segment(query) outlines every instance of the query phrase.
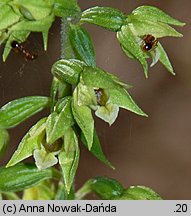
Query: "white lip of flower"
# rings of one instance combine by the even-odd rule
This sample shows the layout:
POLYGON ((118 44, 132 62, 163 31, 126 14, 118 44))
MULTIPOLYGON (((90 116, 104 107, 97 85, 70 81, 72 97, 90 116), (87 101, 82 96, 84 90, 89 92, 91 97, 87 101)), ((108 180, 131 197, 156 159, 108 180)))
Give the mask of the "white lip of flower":
POLYGON ((35 160, 35 163, 38 168, 38 169, 43 170, 47 168, 51 167, 59 162, 58 161, 58 160, 56 156, 60 151, 61 150, 54 152, 47 152, 43 145, 42 144, 40 149, 35 149, 33 153, 33 156, 35 160))

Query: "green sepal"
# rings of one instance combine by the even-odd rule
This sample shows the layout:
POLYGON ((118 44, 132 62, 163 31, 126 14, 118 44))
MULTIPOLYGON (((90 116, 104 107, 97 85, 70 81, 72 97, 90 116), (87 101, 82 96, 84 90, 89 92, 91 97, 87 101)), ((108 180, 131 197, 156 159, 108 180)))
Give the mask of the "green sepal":
POLYGON ((49 179, 54 177, 53 172, 51 169, 42 170, 38 170, 36 166, 32 164, 24 164, 23 163, 7 168, 1 167, 0 170, 0 177, 1 175, 0 182, 0 191, 3 192, 8 192, 21 191, 27 188, 29 188, 33 186, 46 179, 49 179))
POLYGON ((45 133, 46 122, 47 118, 42 118, 44 119, 39 120, 27 133, 23 138, 20 143, 17 149, 11 158, 7 165, 7 167, 8 167, 12 166, 29 157, 32 155, 34 150, 40 148, 42 138, 44 137, 45 133))
POLYGON ((29 35, 30 33, 29 31, 25 31, 21 30, 22 31, 15 31, 11 33, 7 41, 6 42, 3 53, 3 61, 5 62, 9 54, 12 49, 11 43, 16 40, 17 41, 20 43, 25 41, 29 35))
POLYGON ((69 193, 73 183, 76 172, 78 166, 80 154, 80 150, 78 144, 78 140, 76 135, 72 128, 71 128, 65 133, 64 140, 64 144, 62 149, 58 156, 59 159, 59 163, 62 169, 65 187, 69 195, 69 193))
MULTIPOLYGON (((115 169, 113 165, 109 162, 104 154, 100 143, 99 138, 95 129, 94 128, 93 142, 92 147, 90 151, 96 158, 108 166, 113 169, 115 169)), ((81 133, 81 137, 80 135, 83 144, 84 144, 87 149, 88 147, 87 142, 85 138, 83 133, 81 133)))
POLYGON ((14 127, 24 121, 28 118, 35 114, 39 112, 43 109, 48 106, 49 102, 49 100, 47 97, 39 96, 29 96, 27 97, 26 97, 14 100, 1 107, 0 112, 0 127, 7 129, 10 128, 14 127))
POLYGON ((94 48, 92 40, 88 32, 80 26, 78 25, 71 25, 71 27, 69 35, 70 41, 73 49, 77 58, 83 61, 88 65, 90 66, 94 66, 96 65, 96 61, 94 48))
POLYGON ((14 0, 12 4, 13 7, 17 7, 25 18, 29 18, 28 16, 29 12, 35 20, 40 20, 50 15, 51 12, 53 8, 54 2, 54 0, 49 0, 47 1, 41 0, 35 1, 37 0, 29 0, 31 1, 25 0, 14 0), (24 8, 26 10, 21 10, 24 8))
POLYGON ((115 198, 115 199, 120 200, 160 200, 162 199, 156 192, 149 188, 144 186, 132 186, 124 190, 123 194, 120 196, 115 198))
POLYGON ((0 128, 0 156, 3 155, 3 154, 7 148, 7 147, 9 140, 9 135, 7 131, 7 130, 0 128))
POLYGON ((156 38, 160 38, 168 36, 171 37, 182 37, 182 34, 178 32, 173 28, 167 24, 159 22, 155 22, 148 20, 143 20, 140 16, 140 19, 135 19, 131 20, 128 26, 131 30, 134 35, 139 36, 152 35, 156 38))
POLYGON ((44 32, 49 30, 55 18, 54 14, 50 14, 50 15, 40 20, 33 21, 27 20, 23 20, 19 22, 8 29, 12 32, 13 31, 21 31, 38 32, 44 32))
POLYGON ((73 93, 72 108, 73 115, 78 125, 81 129, 84 135, 87 142, 88 148, 90 151, 92 146, 93 142, 94 126, 94 121, 92 116, 91 109, 86 106, 79 106, 78 103, 78 95, 77 88, 76 88, 73 93))
POLYGON ((162 47, 161 43, 158 43, 158 45, 157 49, 158 49, 160 53, 160 57, 159 60, 166 68, 171 74, 175 75, 174 71, 169 59, 167 54, 163 47, 162 47))
POLYGON ((138 39, 133 33, 128 25, 124 25, 118 33, 117 31, 117 37, 120 43, 123 47, 124 50, 127 50, 127 52, 142 64, 146 78, 148 77, 148 67, 143 50, 141 48, 140 44, 138 43, 138 39))
POLYGON ((172 25, 180 26, 184 26, 185 24, 186 23, 177 20, 173 18, 161 10, 155 7, 151 6, 141 6, 132 11, 133 16, 137 19, 138 18, 142 20, 152 20, 154 22, 161 22, 166 23, 172 25))
POLYGON ((47 143, 51 144, 63 136, 70 126, 71 127, 74 123, 74 121, 71 108, 71 97, 66 97, 61 111, 59 114, 55 112, 51 113, 48 118, 47 120, 46 129, 46 139, 47 143))
POLYGON ((93 7, 86 10, 82 13, 81 22, 86 22, 97 25, 110 30, 112 31, 116 31, 120 30, 121 26, 126 22, 126 16, 120 11, 116 9, 108 7, 103 7, 95 6, 97 7, 93 7))
POLYGON ((43 38, 44 50, 47 51, 48 41, 48 36, 49 30, 44 30, 42 33, 43 38))
POLYGON ((111 88, 115 88, 115 87, 120 85, 128 88, 129 86, 126 84, 120 81, 119 78, 114 75, 111 74, 99 68, 95 67, 86 66, 81 74, 82 79, 85 85, 90 86, 97 88, 101 88, 106 89, 111 88))
POLYGON ((5 30, 3 29, 7 29, 14 24, 18 22, 21 17, 22 16, 17 15, 9 5, 5 4, 0 4, 0 31, 5 30))
POLYGON ((120 107, 128 110, 142 116, 147 116, 137 105, 129 94, 124 88, 120 87, 114 89, 110 89, 110 102, 114 104, 119 106, 120 107))
POLYGON ((54 76, 59 80, 62 82, 66 82, 70 84, 75 85, 79 82, 79 77, 81 72, 82 72, 85 65, 83 62, 75 59, 71 59, 67 60, 66 59, 62 59, 53 64, 51 71, 54 76))

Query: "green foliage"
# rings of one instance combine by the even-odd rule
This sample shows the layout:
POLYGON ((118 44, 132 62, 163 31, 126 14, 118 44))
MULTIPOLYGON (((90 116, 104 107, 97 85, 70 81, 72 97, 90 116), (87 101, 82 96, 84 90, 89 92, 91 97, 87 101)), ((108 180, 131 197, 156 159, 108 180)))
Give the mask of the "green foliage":
POLYGON ((106 177, 97 177, 87 181, 77 192, 76 194, 76 198, 80 199, 84 198, 87 194, 92 193, 96 193, 99 198, 107 200, 161 200, 161 197, 155 192, 151 189, 147 187, 141 186, 130 186, 129 188, 125 188, 117 181, 113 179, 106 177))
POLYGON ((3 155, 3 154, 5 151, 7 147, 9 140, 9 135, 7 131, 7 130, 0 128, 0 156, 3 155))
POLYGON ((18 197, 12 192, 24 190, 23 199, 67 199, 82 198, 90 192, 96 193, 101 199, 152 200, 161 199, 159 195, 149 188, 142 186, 133 186, 125 189, 117 180, 104 177, 98 177, 91 179, 75 194, 73 185, 80 158, 79 137, 87 149, 102 162, 110 167, 114 168, 104 154, 94 126, 94 116, 92 112, 110 125, 114 123, 119 113, 119 109, 123 108, 141 116, 147 116, 131 97, 128 90, 131 86, 123 82, 116 76, 96 66, 95 49, 90 34, 81 26, 85 23, 93 24, 115 32, 122 49, 127 56, 140 62, 143 67, 145 76, 148 77, 148 68, 147 59, 152 58, 151 67, 159 61, 164 65, 171 74, 175 74, 166 52, 158 40, 163 37, 182 37, 182 35, 169 25, 184 26, 183 22, 178 21, 157 8, 150 6, 140 6, 127 15, 116 9, 108 7, 93 7, 81 12, 76 0, 38 0, 2 0, 0 4, 0 44, 5 43, 2 60, 6 60, 12 48, 11 43, 16 40, 20 43, 26 41, 31 32, 38 32, 42 33, 45 51, 47 47, 49 30, 56 17, 61 17, 66 24, 65 29, 61 33, 63 41, 67 41, 68 45, 62 43, 62 49, 66 49, 66 59, 60 59, 53 64, 51 71, 53 76, 50 97, 31 96, 11 101, 0 109, 0 154, 3 154, 8 144, 9 138, 7 130, 18 125, 33 115, 50 105, 50 112, 46 117, 39 120, 25 135, 5 168, 0 168, 0 191, 4 197, 17 199, 18 197), (17 163, 31 156, 33 157, 37 166, 17 163), (151 49, 145 49, 147 35, 153 36, 151 49), (59 163, 61 171, 56 171, 51 167, 59 163), (59 178, 58 184, 49 180, 55 177, 59 178), (62 180, 59 172, 62 172, 62 180))
POLYGON ((95 53, 93 43, 89 34, 86 30, 81 27, 77 25, 72 25, 71 28, 69 35, 71 44, 77 58, 83 61, 88 65, 91 66, 95 66, 96 64, 95 53))
POLYGON ((27 97, 26 97, 14 100, 3 106, 0 110, 0 127, 6 129, 14 127, 27 119, 33 115, 39 112, 43 109, 48 106, 49 102, 49 100, 47 97, 35 96, 29 96, 27 97))
POLYGON ((46 179, 49 179, 54 177, 53 172, 51 169, 47 169, 43 171, 38 170, 35 165, 29 164, 19 164, 12 167, 7 168, 1 167, 0 170, 0 177, 1 175, 0 182, 0 190, 1 192, 21 191, 25 189, 33 186, 46 179))
POLYGON ((125 200, 161 200, 161 198, 156 192, 149 188, 144 186, 132 186, 124 190, 121 196, 116 199, 125 200))
POLYGON ((86 22, 100 26, 113 31, 118 31, 125 22, 126 16, 120 11, 116 9, 108 7, 101 7, 95 6, 97 7, 90 8, 85 11, 82 13, 81 22, 86 22))

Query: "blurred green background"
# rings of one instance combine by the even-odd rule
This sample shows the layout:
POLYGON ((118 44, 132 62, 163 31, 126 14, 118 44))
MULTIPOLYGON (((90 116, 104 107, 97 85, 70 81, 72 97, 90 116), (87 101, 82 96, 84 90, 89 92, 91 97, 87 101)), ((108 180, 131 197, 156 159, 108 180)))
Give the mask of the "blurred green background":
MULTIPOLYGON (((105 153, 108 158, 117 169, 114 171, 104 165, 91 155, 86 149, 81 146, 81 157, 75 183, 77 189, 89 178, 102 175, 114 178, 120 181, 123 185, 127 187, 131 185, 144 185, 152 188, 156 191, 165 199, 191 199, 191 93, 191 50, 191 30, 190 26, 191 20, 191 0, 163 0, 157 1, 147 0, 93 0, 89 1, 85 0, 79 0, 79 4, 83 10, 92 6, 108 6, 117 8, 128 14, 134 9, 141 5, 152 5, 158 7, 174 17, 187 23, 186 27, 176 29, 184 34, 184 38, 165 38, 160 40, 168 53, 176 73, 176 76, 170 75, 162 65, 158 64, 149 70, 149 79, 145 79, 143 71, 139 63, 127 58, 122 51, 116 39, 116 34, 92 25, 84 25, 88 29, 94 41, 97 57, 97 65, 115 74, 128 83, 134 86, 130 91, 132 96, 140 107, 150 116, 147 118, 138 116, 127 111, 121 110, 118 118, 114 125, 110 127, 105 123, 96 118, 96 126, 105 153)), ((39 56, 37 60, 33 62, 27 62, 19 55, 12 52, 5 64, 0 60, 0 107, 11 100, 21 97, 31 95, 49 95, 50 86, 52 77, 50 71, 51 66, 59 57, 60 52, 59 43, 60 38, 59 29, 59 20, 57 20, 52 28, 50 32, 49 47, 47 53, 42 50, 42 40, 40 34, 32 34, 27 45, 28 48, 37 52, 39 56)), ((26 121, 16 128, 10 130, 10 144, 5 156, 0 159, 0 165, 6 164, 9 159, 15 150, 21 138, 36 121, 39 117, 47 115, 47 110, 26 121)))

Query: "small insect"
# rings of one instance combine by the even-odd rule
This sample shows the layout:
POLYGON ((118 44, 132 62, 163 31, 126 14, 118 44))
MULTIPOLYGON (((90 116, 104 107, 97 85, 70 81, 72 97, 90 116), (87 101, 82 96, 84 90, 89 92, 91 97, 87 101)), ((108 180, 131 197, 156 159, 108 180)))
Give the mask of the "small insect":
POLYGON ((158 41, 159 40, 155 39, 155 37, 151 35, 147 35, 144 39, 144 43, 143 50, 145 51, 149 51, 155 48, 156 48, 158 41))
POLYGON ((96 96, 98 105, 103 106, 105 106, 108 100, 108 95, 106 91, 104 89, 100 88, 98 89, 94 89, 96 96))
POLYGON ((32 53, 25 48, 22 44, 16 41, 12 41, 11 44, 12 49, 16 51, 16 52, 20 52, 22 54, 26 61, 31 61, 36 59, 37 58, 37 54, 32 53))

